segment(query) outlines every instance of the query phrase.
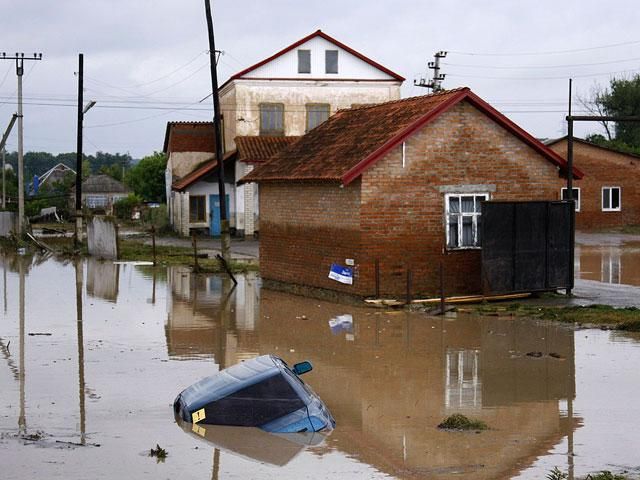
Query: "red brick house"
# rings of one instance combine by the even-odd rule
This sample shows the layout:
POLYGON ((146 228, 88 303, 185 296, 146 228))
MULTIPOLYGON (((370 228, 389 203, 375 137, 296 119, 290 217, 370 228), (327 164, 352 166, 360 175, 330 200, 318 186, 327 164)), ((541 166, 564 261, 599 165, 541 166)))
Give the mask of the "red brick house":
MULTIPOLYGON (((574 164, 586 175, 574 188, 576 200, 576 228, 586 230, 609 228, 640 224, 640 191, 638 187, 640 180, 640 156, 621 152, 580 139, 574 138, 574 164)), ((547 143, 549 147, 565 158, 567 154, 567 138, 563 137, 547 143)), ((560 187, 558 194, 568 199, 566 188, 560 187)))
POLYGON ((400 295, 405 292, 407 271, 411 268, 414 293, 428 295, 438 292, 440 261, 444 264, 446 290, 450 294, 480 291, 480 202, 484 200, 556 200, 559 175, 566 166, 564 159, 527 133, 466 88, 429 95, 341 111, 243 178, 241 182, 257 182, 260 187, 261 239, 260 252, 261 274, 265 279, 339 291, 359 296, 374 295, 377 283, 380 295, 400 295), (343 284, 327 277, 332 264, 347 265, 353 263, 353 284, 343 284))

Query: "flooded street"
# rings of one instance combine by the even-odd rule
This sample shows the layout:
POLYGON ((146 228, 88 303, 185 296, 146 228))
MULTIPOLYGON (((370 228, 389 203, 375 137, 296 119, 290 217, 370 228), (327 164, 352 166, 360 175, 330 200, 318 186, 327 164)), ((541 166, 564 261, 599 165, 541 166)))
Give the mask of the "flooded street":
MULTIPOLYGON (((193 276, 186 268, 162 268, 87 260, 62 262, 54 259, 38 262, 28 257, 4 257, 0 322, 0 462, 3 479, 60 478, 70 479, 101 478, 205 479, 230 478, 382 478, 541 479, 555 466, 575 477, 606 468, 640 473, 640 424, 637 371, 640 360, 640 336, 594 330, 573 331, 567 327, 528 320, 462 315, 443 318, 414 313, 339 305, 263 289, 255 273, 240 277, 238 287, 222 276, 193 276), (338 425, 329 436, 299 437, 270 435, 257 429, 179 426, 173 419, 172 401, 180 391, 203 377, 250 357, 272 353, 291 363, 310 360, 315 369, 304 377, 328 406, 338 425), (440 431, 435 427, 453 412, 484 420, 491 429, 478 434, 440 431), (164 463, 147 455, 158 444, 169 453, 164 463)), ((638 269, 610 268, 611 276, 639 286, 638 269)), ((584 279, 597 269, 580 256, 584 279)))

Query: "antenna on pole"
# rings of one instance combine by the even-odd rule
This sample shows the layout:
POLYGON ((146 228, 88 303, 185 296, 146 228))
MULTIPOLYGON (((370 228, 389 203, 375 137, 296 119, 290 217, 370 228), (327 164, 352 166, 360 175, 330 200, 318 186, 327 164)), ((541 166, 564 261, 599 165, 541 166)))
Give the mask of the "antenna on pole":
POLYGON ((434 93, 442 90, 442 82, 444 81, 446 74, 440 74, 440 59, 445 58, 448 52, 444 51, 439 51, 434 54, 434 61, 430 61, 427 65, 428 69, 433 70, 433 76, 431 80, 427 82, 425 78, 421 78, 419 81, 415 80, 413 85, 431 89, 434 93))

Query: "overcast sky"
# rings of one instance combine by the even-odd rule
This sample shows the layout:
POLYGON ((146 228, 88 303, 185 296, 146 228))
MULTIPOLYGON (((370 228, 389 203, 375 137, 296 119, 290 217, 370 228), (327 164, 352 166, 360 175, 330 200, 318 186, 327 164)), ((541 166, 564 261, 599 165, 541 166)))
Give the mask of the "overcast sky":
MULTIPOLYGON (((407 78, 402 97, 425 94, 429 91, 413 86, 413 80, 426 75, 426 64, 437 50, 449 51, 443 66, 446 88, 467 86, 538 138, 564 135, 568 80, 573 75, 575 91, 585 97, 596 82, 606 86, 612 76, 632 75, 640 70, 640 12, 635 1, 622 1, 406 0, 322 0, 212 0, 217 48, 224 51, 219 64, 220 81, 320 28, 332 36, 407 78)), ((99 102, 85 117, 84 152, 128 152, 136 158, 161 150, 167 121, 212 119, 211 101, 198 102, 210 92, 204 0, 0 0, 0 52, 43 52, 43 60, 25 62, 24 93, 25 151, 74 152, 76 144, 77 53, 85 53, 85 99, 99 102)), ((0 59, 0 134, 16 109, 17 85, 14 62, 0 59)), ((9 151, 18 148, 15 129, 8 143, 9 151)), ((581 135, 598 127, 581 125, 575 134, 581 135)))

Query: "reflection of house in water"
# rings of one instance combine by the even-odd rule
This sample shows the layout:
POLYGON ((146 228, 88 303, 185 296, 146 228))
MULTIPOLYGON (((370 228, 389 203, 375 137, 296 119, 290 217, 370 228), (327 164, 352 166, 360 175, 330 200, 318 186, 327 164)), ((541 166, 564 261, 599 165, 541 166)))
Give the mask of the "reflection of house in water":
MULTIPOLYGON (((218 275, 194 275, 186 268, 169 268, 167 286, 168 290, 167 301, 168 318, 165 328, 169 355, 176 358, 213 357, 219 365, 229 365, 227 356, 231 355, 234 359, 232 363, 237 363, 236 346, 240 337, 245 346, 251 344, 250 337, 255 325, 259 299, 258 280, 254 274, 238 277, 238 285, 233 288, 233 283, 227 277, 218 275)), ((246 357, 250 358, 258 354, 252 350, 246 357)))
POLYGON ((113 302, 117 301, 119 282, 119 269, 120 265, 112 263, 112 261, 100 260, 93 257, 87 257, 87 274, 86 287, 87 293, 91 296, 101 298, 113 302))
POLYGON ((574 396, 574 352, 573 331, 516 320, 466 318, 453 321, 400 312, 391 315, 375 311, 318 302, 277 292, 262 291, 254 335, 246 338, 238 334, 234 351, 228 348, 225 357, 227 364, 235 363, 244 357, 267 353, 279 354, 290 364, 309 358, 315 366, 307 379, 330 408, 339 426, 328 439, 328 444, 384 472, 396 475, 423 475, 432 478, 445 478, 454 471, 464 474, 464 478, 484 479, 505 478, 521 470, 573 432, 576 424, 560 411, 561 399, 571 402, 574 396), (486 421, 493 429, 478 435, 459 435, 437 430, 436 425, 452 412, 461 412, 486 421), (333 334, 327 322, 348 312, 353 316, 353 338, 333 334))
POLYGON ((580 278, 614 284, 623 284, 640 286, 640 248, 627 245, 606 245, 602 246, 578 245, 576 249, 577 268, 580 278))

